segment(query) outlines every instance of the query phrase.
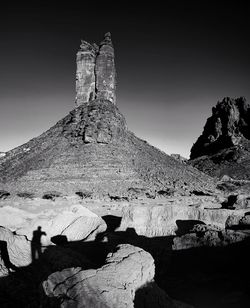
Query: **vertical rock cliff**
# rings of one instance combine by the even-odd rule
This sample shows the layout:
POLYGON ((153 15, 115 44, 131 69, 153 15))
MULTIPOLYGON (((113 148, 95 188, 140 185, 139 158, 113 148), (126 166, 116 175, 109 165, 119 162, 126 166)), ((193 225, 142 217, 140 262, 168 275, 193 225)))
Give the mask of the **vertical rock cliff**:
POLYGON ((82 103, 90 101, 95 99, 95 84, 96 80, 95 73, 95 63, 98 47, 89 43, 83 40, 80 46, 80 50, 77 53, 77 58, 76 63, 77 61, 76 78, 76 104, 77 106, 82 103))
POLYGON ((108 100, 114 103, 116 102, 115 92, 116 84, 116 73, 114 59, 114 50, 112 42, 110 33, 106 33, 103 41, 101 42, 98 55, 97 54, 95 70, 96 74, 96 80, 97 98, 104 99, 108 100))
POLYGON ((89 102, 97 98, 102 99, 108 100, 115 104, 116 102, 116 97, 115 93, 116 87, 116 74, 114 58, 114 50, 111 38, 111 34, 109 32, 105 34, 104 40, 100 43, 99 47, 95 44, 91 44, 85 41, 81 42, 80 49, 77 53, 77 57, 76 61, 77 65, 76 78, 76 105, 79 106, 84 103, 89 102))

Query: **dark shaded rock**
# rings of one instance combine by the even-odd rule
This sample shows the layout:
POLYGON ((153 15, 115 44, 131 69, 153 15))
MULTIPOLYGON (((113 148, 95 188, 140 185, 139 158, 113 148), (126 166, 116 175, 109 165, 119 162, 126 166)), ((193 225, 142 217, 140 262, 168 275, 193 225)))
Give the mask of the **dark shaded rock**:
POLYGON ((201 247, 222 247, 243 241, 249 237, 249 234, 240 231, 228 230, 224 230, 212 225, 209 226, 205 225, 197 225, 188 233, 179 237, 175 237, 173 241, 173 250, 177 250, 194 248, 201 247))
POLYGON ((210 175, 220 177, 226 175, 235 179, 250 179, 250 111, 250 106, 243 97, 233 99, 226 97, 212 109, 212 116, 207 119, 203 132, 191 149, 190 159, 191 159, 190 163, 200 170, 210 175))
POLYGON ((245 216, 242 216, 230 215, 226 221, 225 225, 226 229, 239 230, 243 230, 247 229, 250 230, 250 215, 248 215, 248 212, 243 215, 245 216))
POLYGON ((176 192, 175 189, 170 187, 171 188, 165 188, 167 189, 157 191, 157 195, 160 196, 168 197, 169 196, 173 196, 175 193, 176 192))
POLYGON ((178 228, 176 231, 176 235, 179 236, 186 234, 192 231, 196 225, 202 226, 205 225, 207 225, 203 222, 198 220, 194 220, 190 219, 191 220, 176 220, 176 224, 178 228))
POLYGON ((34 193, 26 192, 20 192, 16 194, 18 195, 17 196, 21 198, 28 199, 32 199, 36 196, 35 195, 34 193))
POLYGON ((62 195, 62 193, 55 191, 47 191, 49 192, 45 192, 42 197, 43 199, 54 200, 62 195))
POLYGON ((222 207, 224 208, 231 209, 246 209, 249 207, 250 209, 250 197, 249 195, 237 194, 232 194, 228 196, 227 200, 222 203, 222 207))
POLYGON ((112 195, 109 194, 109 199, 112 201, 128 201, 129 200, 128 197, 124 196, 112 195))
POLYGON ((222 100, 223 101, 217 103, 216 107, 213 107, 212 112, 212 116, 208 119, 206 123, 202 134, 193 146, 191 150, 190 158, 193 159, 205 155, 209 155, 217 153, 220 149, 228 148, 239 144, 243 138, 249 140, 250 138, 249 128, 250 124, 250 105, 246 102, 245 98, 232 99, 227 97, 222 100))
POLYGON ((10 197, 10 193, 9 192, 4 190, 0 190, 0 200, 6 199, 9 195, 10 197))
POLYGON ((181 306, 167 296, 165 292, 157 286, 153 280, 155 272, 154 260, 151 255, 140 248, 127 244, 122 244, 117 247, 116 251, 107 255, 106 264, 100 268, 96 269, 84 270, 81 268, 67 268, 60 272, 56 272, 50 275, 42 284, 44 293, 43 298, 42 307, 46 307, 51 304, 51 300, 55 299, 60 299, 61 303, 60 307, 91 307, 96 308, 100 307, 111 308, 122 307, 130 308, 135 307, 142 308, 153 307, 158 308, 162 307, 177 308, 181 306))
POLYGON ((93 193, 89 191, 77 191, 78 192, 74 193, 83 199, 90 198, 93 196, 93 193))
POLYGON ((171 299, 162 289, 158 287, 156 283, 152 282, 151 282, 136 291, 134 302, 134 308, 150 308, 154 307, 161 308, 192 308, 193 306, 171 299))
POLYGON ((239 223, 240 219, 241 221, 241 216, 237 215, 232 215, 228 216, 228 217, 225 223, 225 228, 228 229, 236 229, 238 227, 239 223))

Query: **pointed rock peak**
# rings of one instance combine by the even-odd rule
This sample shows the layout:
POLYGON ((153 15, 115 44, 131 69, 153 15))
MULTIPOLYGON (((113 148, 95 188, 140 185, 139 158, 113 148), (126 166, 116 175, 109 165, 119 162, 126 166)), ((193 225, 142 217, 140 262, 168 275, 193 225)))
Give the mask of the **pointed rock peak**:
POLYGON ((191 149, 191 153, 190 158, 193 159, 205 155, 211 155, 215 154, 221 150, 227 148, 237 145, 245 140, 250 140, 250 135, 249 131, 250 123, 250 106, 244 97, 234 98, 225 97, 223 100, 218 102, 215 107, 212 108, 212 116, 208 118, 206 123, 202 135, 198 139, 191 149))
POLYGON ((111 34, 112 33, 109 32, 105 33, 103 41, 100 43, 100 46, 105 45, 109 45, 113 47, 112 41, 111 38, 111 34))
POLYGON ((98 47, 95 43, 93 44, 90 43, 84 40, 81 40, 80 49, 82 51, 87 51, 92 52, 92 51, 96 52, 98 51, 98 47))
POLYGON ((218 112, 222 111, 224 112, 229 110, 232 109, 232 110, 236 109, 243 110, 248 110, 246 109, 250 108, 250 104, 247 102, 245 97, 241 97, 237 98, 234 99, 229 97, 226 97, 222 99, 224 100, 218 102, 216 106, 212 109, 213 114, 216 113, 218 114, 218 112))
POLYGON ((81 39, 80 49, 77 53, 77 57, 76 61, 77 65, 76 78, 76 106, 79 106, 84 103, 87 103, 96 99, 101 99, 108 100, 115 104, 116 102, 116 74, 114 58, 114 50, 110 32, 105 34, 105 36, 99 47, 95 44, 91 44, 81 39))

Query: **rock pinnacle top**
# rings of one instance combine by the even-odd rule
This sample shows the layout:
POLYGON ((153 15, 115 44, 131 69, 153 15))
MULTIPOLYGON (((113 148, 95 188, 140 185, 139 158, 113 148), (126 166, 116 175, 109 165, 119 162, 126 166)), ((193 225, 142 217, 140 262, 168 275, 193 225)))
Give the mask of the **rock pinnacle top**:
POLYGON ((97 98, 107 100, 115 104, 116 102, 116 73, 114 59, 114 50, 110 32, 107 32, 99 46, 95 44, 91 44, 86 41, 81 40, 80 50, 77 53, 77 57, 76 62, 77 66, 76 77, 76 106, 80 106, 82 104, 87 103, 97 98))

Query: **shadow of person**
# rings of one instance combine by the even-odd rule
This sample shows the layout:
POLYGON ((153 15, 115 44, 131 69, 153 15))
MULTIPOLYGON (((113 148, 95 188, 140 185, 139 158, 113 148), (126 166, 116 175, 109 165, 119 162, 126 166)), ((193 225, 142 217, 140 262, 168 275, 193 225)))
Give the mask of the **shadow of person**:
POLYGON ((41 230, 41 226, 38 226, 37 230, 35 230, 33 231, 33 235, 31 243, 31 251, 32 261, 36 261, 35 260, 40 258, 42 254, 41 245, 41 239, 42 235, 46 236, 46 233, 42 231, 41 230))
POLYGON ((0 240, 0 255, 5 267, 6 267, 9 273, 12 271, 16 271, 18 269, 10 260, 7 246, 7 242, 5 241, 0 240))

